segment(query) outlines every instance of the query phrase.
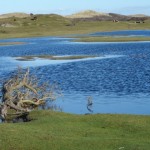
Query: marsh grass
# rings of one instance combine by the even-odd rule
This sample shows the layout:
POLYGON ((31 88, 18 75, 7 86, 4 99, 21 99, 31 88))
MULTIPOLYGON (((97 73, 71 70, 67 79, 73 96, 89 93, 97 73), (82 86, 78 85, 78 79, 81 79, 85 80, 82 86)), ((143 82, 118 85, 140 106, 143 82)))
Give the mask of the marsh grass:
POLYGON ((85 55, 76 55, 72 56, 74 55, 69 56, 65 56, 64 54, 64 56, 60 56, 46 55, 42 55, 40 56, 28 56, 16 57, 15 59, 19 61, 32 61, 38 58, 42 59, 57 60, 71 60, 80 59, 91 58, 100 57, 98 56, 90 55, 92 56, 88 55, 87 56, 85 55))
POLYGON ((150 37, 113 37, 109 36, 111 37, 82 37, 75 40, 73 41, 78 42, 127 42, 142 41, 150 41, 150 37))
POLYGON ((30 117, 35 120, 27 123, 18 123, 14 124, 10 123, 4 123, 0 124, 0 149, 7 150, 12 149, 34 150, 41 150, 41 149, 45 150, 49 149, 58 150, 91 150, 117 150, 122 147, 125 150, 149 150, 150 144, 150 116, 123 115, 111 114, 106 114, 84 115, 75 115, 57 112, 47 111, 35 111, 30 114, 30 117))

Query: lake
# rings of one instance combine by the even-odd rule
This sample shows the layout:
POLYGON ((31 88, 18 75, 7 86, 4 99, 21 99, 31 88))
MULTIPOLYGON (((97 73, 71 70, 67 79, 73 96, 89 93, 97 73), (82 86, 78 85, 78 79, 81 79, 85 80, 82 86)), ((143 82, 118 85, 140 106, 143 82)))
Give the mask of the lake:
MULTIPOLYGON (((1 83, 7 79, 10 75, 18 66, 22 66, 23 68, 30 67, 31 73, 37 75, 41 80, 45 81, 57 82, 62 90, 64 96, 59 98, 54 104, 60 107, 65 112, 79 114, 92 113, 112 113, 139 114, 150 115, 149 105, 150 107, 150 42, 123 42, 125 43, 117 42, 114 43, 110 42, 73 42, 71 38, 55 37, 39 37, 37 38, 17 38, 0 40, 1 43, 8 42, 25 42, 21 45, 0 46, 0 75, 1 83), (73 60, 58 60, 38 59, 26 61, 19 61, 15 59, 15 57, 26 56, 30 56, 32 55, 44 55, 67 56, 84 55, 89 56, 93 55, 98 57, 73 60), (93 104, 91 108, 91 113, 87 108, 87 101, 88 97, 92 97, 93 104)), ((94 33, 95 36, 115 36, 113 37, 122 36, 150 36, 150 30, 145 31, 124 31, 108 32, 94 33)))

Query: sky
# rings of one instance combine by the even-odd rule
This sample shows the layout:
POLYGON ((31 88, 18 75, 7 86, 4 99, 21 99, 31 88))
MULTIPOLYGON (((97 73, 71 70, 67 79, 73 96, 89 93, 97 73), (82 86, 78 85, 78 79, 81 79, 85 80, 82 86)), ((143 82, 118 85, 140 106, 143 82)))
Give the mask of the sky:
POLYGON ((100 12, 104 12, 108 13, 110 12, 122 14, 126 15, 135 14, 143 14, 150 15, 150 0, 0 0, 0 14, 2 14, 16 12, 32 13, 39 14, 47 14, 54 13, 63 15, 67 15, 75 13, 80 11, 89 10, 94 10, 100 12))

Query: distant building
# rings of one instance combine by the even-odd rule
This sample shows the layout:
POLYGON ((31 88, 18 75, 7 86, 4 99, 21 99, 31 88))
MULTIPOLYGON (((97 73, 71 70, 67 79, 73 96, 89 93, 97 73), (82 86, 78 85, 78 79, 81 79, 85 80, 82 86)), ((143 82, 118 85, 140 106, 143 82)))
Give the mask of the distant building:
POLYGON ((120 22, 117 20, 113 20, 113 22, 120 22))

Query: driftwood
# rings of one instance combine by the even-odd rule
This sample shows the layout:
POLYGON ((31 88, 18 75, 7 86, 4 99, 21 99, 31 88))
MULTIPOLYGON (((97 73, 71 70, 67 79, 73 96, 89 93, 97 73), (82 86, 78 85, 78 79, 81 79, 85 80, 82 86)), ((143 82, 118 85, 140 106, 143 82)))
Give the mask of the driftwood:
POLYGON ((23 69, 18 69, 18 73, 12 77, 7 81, 3 84, 2 91, 2 103, 0 109, 0 114, 3 120, 6 120, 7 116, 10 115, 18 115, 23 116, 21 115, 26 114, 33 110, 39 106, 45 104, 45 101, 49 100, 52 101, 56 99, 57 97, 61 95, 61 93, 56 84, 51 85, 47 83, 41 84, 38 83, 37 79, 29 74, 29 69, 28 69, 25 71, 21 70, 23 69))

